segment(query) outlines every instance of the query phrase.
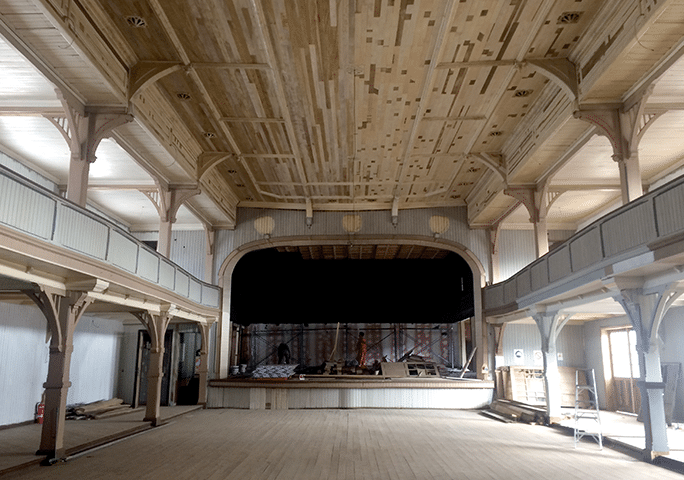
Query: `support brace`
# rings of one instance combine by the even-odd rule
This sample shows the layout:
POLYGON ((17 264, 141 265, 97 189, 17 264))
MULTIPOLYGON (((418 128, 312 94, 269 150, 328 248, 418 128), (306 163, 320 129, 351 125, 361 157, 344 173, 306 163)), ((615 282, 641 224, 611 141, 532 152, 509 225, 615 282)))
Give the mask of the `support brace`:
POLYGON ((156 207, 160 217, 160 223, 159 238, 157 247, 157 251, 168 258, 170 255, 171 235, 173 222, 175 224, 177 211, 183 203, 193 196, 202 193, 195 187, 188 188, 174 187, 170 187, 158 182, 158 188, 154 191, 141 190, 152 202, 156 207))
POLYGON ((640 98, 631 101, 629 105, 623 105, 619 107, 608 105, 597 105, 590 108, 582 108, 574 112, 574 117, 590 123, 598 128, 598 132, 609 140, 613 149, 612 159, 617 162, 619 168, 623 205, 643 195, 638 152, 638 145, 646 130, 662 113, 648 114, 644 113, 647 100, 653 90, 653 84, 649 88, 645 89, 640 98))
POLYGON ((143 421, 150 421, 154 427, 161 424, 160 409, 161 389, 163 374, 164 338, 166 330, 172 317, 167 310, 157 314, 147 311, 142 311, 133 313, 141 322, 146 327, 151 339, 150 363, 149 365, 148 376, 146 413, 143 421))
POLYGON ((646 292, 639 286, 633 284, 633 280, 628 284, 616 278, 615 282, 619 291, 615 299, 623 307, 633 326, 637 337, 637 352, 639 357, 641 401, 645 432, 645 447, 644 454, 647 460, 651 460, 658 456, 669 454, 664 404, 658 331, 666 312, 677 298, 681 295, 682 291, 677 289, 676 284, 668 284, 660 286, 653 291, 646 292))
POLYGON ((542 307, 534 307, 531 312, 534 319, 540 332, 542 341, 542 349, 544 369, 544 378, 546 393, 547 415, 550 423, 559 423, 561 419, 561 405, 560 376, 558 367, 557 352, 557 339, 560 332, 570 318, 570 315, 555 311, 547 311, 542 307))
POLYGON ((71 107, 59 89, 55 90, 63 106, 65 113, 64 117, 45 117, 56 126, 68 144, 70 151, 70 165, 67 189, 67 199, 85 208, 87 195, 89 167, 96 159, 95 153, 102 139, 108 136, 112 130, 126 123, 133 121, 133 116, 128 114, 90 111, 81 112, 78 107, 71 107))
POLYGON ((510 187, 504 190, 505 194, 510 196, 523 203, 527 209, 530 216, 530 221, 534 227, 536 255, 538 258, 549 252, 548 235, 546 217, 550 201, 547 201, 548 191, 548 184, 541 187, 510 187))

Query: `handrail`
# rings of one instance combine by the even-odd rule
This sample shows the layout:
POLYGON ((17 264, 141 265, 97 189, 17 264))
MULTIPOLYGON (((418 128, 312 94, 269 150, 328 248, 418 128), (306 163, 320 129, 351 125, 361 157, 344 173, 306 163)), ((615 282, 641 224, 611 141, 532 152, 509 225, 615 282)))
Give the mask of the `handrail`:
POLYGON ((652 251, 655 245, 684 234, 684 219, 681 208, 684 203, 684 175, 610 212, 579 231, 552 251, 537 259, 506 280, 486 287, 483 292, 483 305, 486 315, 498 315, 515 311, 534 301, 539 301, 572 288, 572 280, 582 277, 587 281, 605 276, 604 269, 608 265, 652 251))
POLYGON ((112 222, 69 201, 0 164, 0 223, 11 228, 58 246, 82 253, 139 277, 206 307, 219 308, 221 299, 220 287, 203 282, 146 245, 112 222))

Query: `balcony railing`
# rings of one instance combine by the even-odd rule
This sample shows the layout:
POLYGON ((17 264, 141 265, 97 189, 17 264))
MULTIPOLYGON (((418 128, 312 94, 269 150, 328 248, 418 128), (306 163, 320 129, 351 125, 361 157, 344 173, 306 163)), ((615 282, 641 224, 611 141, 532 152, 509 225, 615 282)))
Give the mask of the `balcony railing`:
POLYGON ((221 299, 219 287, 200 281, 111 222, 70 202, 0 165, 0 223, 50 243, 88 256, 130 273, 206 307, 219 308, 221 299))
POLYGON ((606 215, 578 232, 558 247, 530 264, 505 281, 486 287, 484 291, 484 309, 487 314, 496 314, 510 312, 528 304, 572 288, 574 279, 581 279, 586 282, 606 276, 605 267, 650 251, 657 245, 684 234, 684 177, 680 177, 606 215))

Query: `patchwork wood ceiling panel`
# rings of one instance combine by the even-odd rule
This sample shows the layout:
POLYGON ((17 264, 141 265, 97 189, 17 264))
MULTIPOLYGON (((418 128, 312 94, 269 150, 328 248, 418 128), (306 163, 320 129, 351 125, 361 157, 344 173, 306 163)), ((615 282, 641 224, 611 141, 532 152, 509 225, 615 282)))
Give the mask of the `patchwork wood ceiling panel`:
POLYGON ((468 154, 480 152, 498 153, 549 79, 534 69, 519 67, 528 54, 552 58, 566 56, 597 2, 560 1, 545 9, 535 2, 421 0, 335 2, 300 0, 251 2, 246 0, 192 2, 127 0, 95 3, 108 16, 125 52, 133 52, 138 61, 169 67, 155 82, 175 113, 207 154, 224 155, 211 169, 226 163, 219 171, 235 189, 242 204, 313 204, 346 203, 360 208, 375 201, 388 206, 397 198, 402 208, 436 205, 461 205, 487 169, 466 160, 468 154), (553 20, 569 8, 582 10, 575 19, 559 26, 553 20))
MULTIPOLYGON (((151 137, 169 151, 185 174, 182 184, 196 181, 224 211, 234 212, 236 206, 344 210, 468 206, 471 226, 484 228, 500 220, 518 201, 502 193, 507 186, 533 186, 559 172, 558 179, 571 181, 561 164, 571 161, 574 147, 592 126, 571 116, 579 107, 621 101, 644 75, 681 43, 684 0, 597 1, 593 0, 202 0, 1 0, 3 19, 94 108, 103 106, 133 113, 151 137)), ((662 177, 682 162, 653 162, 646 170, 650 178, 662 177)), ((618 171, 606 160, 607 174, 596 170, 595 184, 611 179, 618 171)), ((671 80, 663 99, 678 86, 671 80)), ((362 248, 351 255, 371 255, 362 248)))

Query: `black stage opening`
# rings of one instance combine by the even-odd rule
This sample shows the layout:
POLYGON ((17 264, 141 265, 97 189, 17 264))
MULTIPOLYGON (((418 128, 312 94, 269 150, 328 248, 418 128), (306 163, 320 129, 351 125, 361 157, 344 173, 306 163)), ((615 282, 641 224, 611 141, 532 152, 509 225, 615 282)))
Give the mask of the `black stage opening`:
POLYGON ((262 324, 359 323, 454 323, 473 316, 473 276, 469 265, 456 253, 443 251, 429 259, 305 259, 299 250, 290 252, 266 249, 246 254, 238 263, 232 275, 231 296, 231 321, 239 325, 262 324))

